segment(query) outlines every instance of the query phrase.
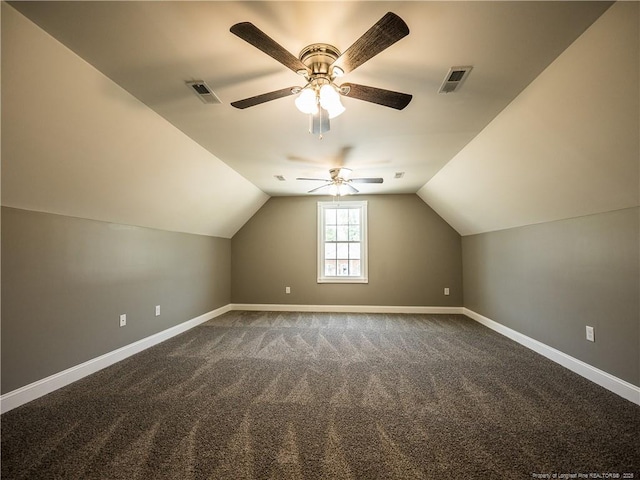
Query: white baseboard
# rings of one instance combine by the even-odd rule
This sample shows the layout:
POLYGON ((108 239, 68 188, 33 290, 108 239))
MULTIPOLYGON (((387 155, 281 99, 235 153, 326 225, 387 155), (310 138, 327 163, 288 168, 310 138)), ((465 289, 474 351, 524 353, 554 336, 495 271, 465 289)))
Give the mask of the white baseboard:
POLYGON ((562 352, 516 331, 466 308, 462 308, 462 313, 472 319, 534 351, 557 363, 591 381, 630 401, 636 404, 640 405, 640 388, 562 352))
POLYGON ((421 306, 378 306, 356 305, 310 305, 288 304, 232 304, 232 310, 259 311, 280 311, 303 312, 330 312, 353 313, 404 313, 427 314, 463 314, 462 307, 449 307, 443 306, 439 307, 421 306))
POLYGON ((255 304, 229 304, 222 307, 140 340, 65 370, 12 391, 0 396, 0 413, 4 413, 56 390, 153 346, 231 310, 276 311, 327 312, 397 313, 419 313, 462 314, 462 307, 383 306, 320 305, 255 304))
POLYGON ((0 396, 0 413, 4 413, 56 390, 175 336, 216 317, 233 310, 262 311, 336 312, 355 313, 404 313, 427 314, 462 314, 515 341, 628 400, 640 405, 640 388, 507 327, 464 307, 393 306, 335 305, 244 304, 229 304, 118 349, 0 396))
POLYGON ((150 336, 75 366, 7 393, 0 397, 0 413, 4 413, 17 407, 72 383, 82 378, 153 346, 231 310, 230 304, 209 312, 150 336))

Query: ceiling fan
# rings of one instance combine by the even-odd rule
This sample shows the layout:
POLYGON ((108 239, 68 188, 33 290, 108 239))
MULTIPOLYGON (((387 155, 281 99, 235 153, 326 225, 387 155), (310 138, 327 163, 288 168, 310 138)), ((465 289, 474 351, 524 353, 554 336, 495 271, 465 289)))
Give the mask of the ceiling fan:
POLYGON ((341 167, 337 168, 333 168, 329 170, 330 175, 330 179, 300 177, 295 179, 297 180, 322 181, 326 183, 307 192, 312 193, 324 188, 329 187, 329 194, 335 196, 347 195, 351 193, 360 193, 351 183, 383 183, 383 178, 375 177, 351 178, 350 177, 352 170, 348 168, 341 167))
POLYGON ((374 87, 350 83, 334 84, 335 80, 353 70, 409 34, 409 28, 399 16, 392 12, 388 12, 345 51, 341 53, 336 47, 323 43, 312 44, 304 48, 297 58, 250 22, 237 23, 230 28, 231 32, 305 78, 306 83, 303 87, 297 86, 288 87, 230 103, 236 108, 243 109, 292 95, 298 95, 295 102, 298 109, 310 116, 310 132, 321 135, 329 130, 329 120, 345 111, 339 97, 344 96, 378 104, 400 110, 406 107, 412 99, 412 95, 374 87))

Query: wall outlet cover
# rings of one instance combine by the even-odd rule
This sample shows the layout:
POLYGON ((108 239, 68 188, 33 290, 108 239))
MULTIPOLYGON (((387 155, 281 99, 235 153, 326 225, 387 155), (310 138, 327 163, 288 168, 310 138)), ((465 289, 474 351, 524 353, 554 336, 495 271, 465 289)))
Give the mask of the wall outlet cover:
POLYGON ((121 314, 119 318, 119 323, 120 327, 126 326, 126 314, 121 314))
POLYGON ((590 326, 586 326, 586 339, 589 341, 593 342, 595 341, 594 332, 594 328, 590 326))

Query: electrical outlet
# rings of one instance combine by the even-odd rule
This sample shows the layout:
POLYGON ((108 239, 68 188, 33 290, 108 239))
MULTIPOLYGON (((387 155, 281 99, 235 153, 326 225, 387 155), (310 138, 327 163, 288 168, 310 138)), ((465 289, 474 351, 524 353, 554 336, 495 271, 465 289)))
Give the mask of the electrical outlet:
POLYGON ((285 286, 285 292, 286 294, 290 294, 291 292, 291 287, 287 286, 286 288, 285 286))
POLYGON ((590 326, 586 326, 586 338, 588 341, 595 342, 594 332, 594 328, 590 326))
POLYGON ((126 326, 126 314, 121 314, 119 318, 119 326, 122 327, 126 326))
POLYGON ((445 287, 444 290, 444 295, 446 296, 450 295, 450 289, 447 287, 445 287))
POLYGON ((161 309, 160 305, 156 305, 158 306, 155 306, 155 316, 160 316, 161 309))

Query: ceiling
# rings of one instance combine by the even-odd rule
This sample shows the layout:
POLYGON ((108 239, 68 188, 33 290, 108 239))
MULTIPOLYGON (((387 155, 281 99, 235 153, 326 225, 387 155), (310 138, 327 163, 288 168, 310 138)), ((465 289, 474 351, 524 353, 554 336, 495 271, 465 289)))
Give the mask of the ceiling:
POLYGON ((301 195, 319 184, 294 179, 298 177, 327 177, 329 167, 344 166, 354 169, 354 176, 384 177, 383 185, 357 185, 362 193, 416 193, 492 121, 609 7, 611 2, 401 2, 191 2, 80 2, 9 2, 17 10, 268 195, 301 195), (321 139, 307 132, 308 119, 294 107, 292 96, 242 110, 235 109, 229 102, 295 85, 302 86, 301 77, 228 31, 233 24, 249 20, 295 56, 309 43, 328 42, 343 51, 388 11, 393 11, 408 23, 410 34, 344 77, 344 81, 413 94, 413 101, 402 111, 344 97, 345 113, 332 121, 331 130, 321 139), (474 66, 469 77, 458 92, 439 95, 438 90, 451 66, 474 66), (221 105, 204 105, 185 84, 189 80, 204 80, 221 100, 221 105), (406 172, 402 179, 394 179, 395 172, 406 172), (287 180, 279 181, 274 176, 281 175, 287 180))

